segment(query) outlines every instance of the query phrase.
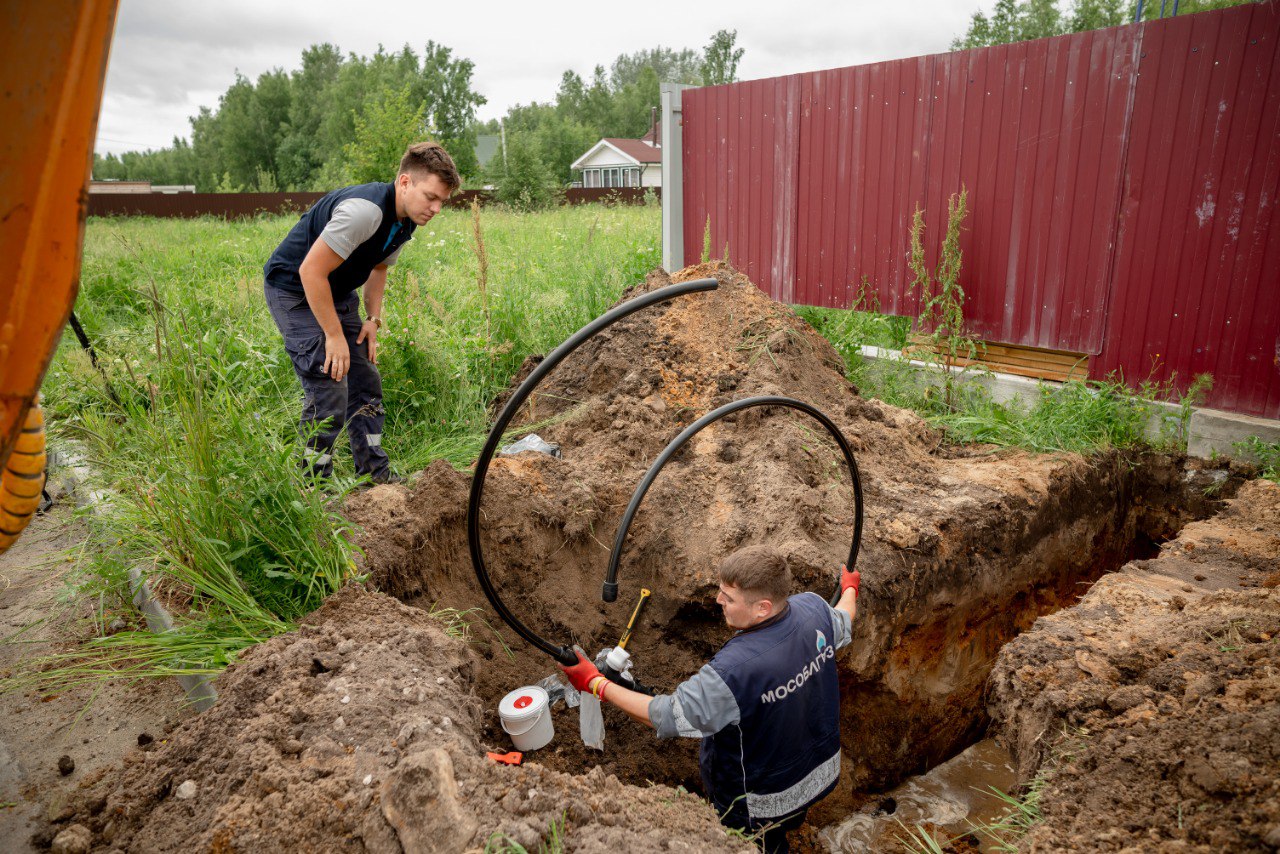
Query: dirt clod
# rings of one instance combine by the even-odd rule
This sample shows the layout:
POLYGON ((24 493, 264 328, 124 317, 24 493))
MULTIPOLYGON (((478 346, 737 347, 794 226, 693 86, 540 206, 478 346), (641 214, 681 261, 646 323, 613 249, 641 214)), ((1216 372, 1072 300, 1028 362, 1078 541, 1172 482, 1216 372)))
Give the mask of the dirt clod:
POLYGON ((58 771, 63 776, 67 776, 74 772, 76 766, 74 760, 67 754, 60 756, 57 762, 58 771))
POLYGON ((81 824, 73 824, 57 834, 51 843, 50 850, 52 854, 87 854, 90 850, 92 840, 90 830, 81 824))

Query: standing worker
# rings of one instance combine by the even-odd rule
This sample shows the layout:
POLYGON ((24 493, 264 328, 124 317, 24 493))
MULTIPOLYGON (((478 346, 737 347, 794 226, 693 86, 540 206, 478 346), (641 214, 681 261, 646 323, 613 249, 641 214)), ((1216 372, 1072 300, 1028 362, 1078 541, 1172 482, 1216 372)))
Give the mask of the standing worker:
POLYGON ((347 425, 356 473, 379 483, 404 482, 392 472, 382 442, 384 415, 381 380, 377 367, 377 334, 383 323, 381 314, 388 270, 416 229, 432 219, 461 182, 451 156, 436 143, 420 142, 407 148, 394 183, 371 183, 341 188, 325 195, 305 213, 264 265, 266 301, 305 393, 300 426, 308 438, 304 464, 312 477, 327 478, 332 474, 332 450, 341 428, 347 425), (360 320, 358 290, 364 286, 365 320, 360 320))
POLYGON ((860 575, 842 567, 840 599, 834 608, 813 592, 788 596, 793 582, 784 557, 769 546, 751 546, 730 554, 720 565, 718 600, 728 625, 739 632, 694 676, 680 684, 672 694, 650 697, 608 680, 579 652, 579 663, 564 669, 576 690, 589 691, 621 708, 630 717, 654 728, 659 738, 681 736, 701 738, 700 767, 705 790, 725 825, 755 834, 765 852, 788 852, 787 832, 800 826, 809 808, 835 787, 840 767, 839 692, 834 652, 850 641, 860 575))

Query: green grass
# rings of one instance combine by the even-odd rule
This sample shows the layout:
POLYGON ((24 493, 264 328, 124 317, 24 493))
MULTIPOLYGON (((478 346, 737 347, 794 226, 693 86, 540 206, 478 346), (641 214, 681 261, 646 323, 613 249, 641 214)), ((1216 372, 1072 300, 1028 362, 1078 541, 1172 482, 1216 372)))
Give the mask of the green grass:
MULTIPOLYGON (((99 482, 112 496, 106 511, 88 517, 91 541, 77 567, 79 590, 121 607, 128 597, 127 570, 138 565, 178 617, 175 631, 160 636, 141 630, 111 634, 101 627, 81 649, 39 660, 7 689, 36 681, 48 688, 97 678, 217 672, 247 646, 286 630, 357 573, 353 532, 335 507, 354 480, 349 456, 339 446, 335 482, 321 489, 306 484, 298 470, 300 389, 262 296, 261 266, 296 218, 262 217, 229 223, 219 220, 93 219, 87 227, 81 289, 75 309, 98 353, 102 372, 95 371, 70 335, 63 341, 43 387, 53 447, 71 440, 86 452, 99 482)), ((486 208, 481 216, 488 275, 481 290, 474 223, 470 211, 445 211, 419 232, 389 277, 379 358, 387 413, 386 446, 398 470, 415 471, 440 458, 465 466, 479 450, 487 424, 487 405, 529 354, 545 352, 600 313, 658 262, 658 208, 583 206, 527 215, 486 208)), ((441 620, 455 626, 460 615, 441 611, 441 620)))
POLYGON ((1260 477, 1273 481, 1280 484, 1280 443, 1267 443, 1255 436, 1241 442, 1234 443, 1234 447, 1237 452, 1257 461, 1260 467, 1260 477))
POLYGON ((561 854, 565 849, 564 837, 566 825, 566 814, 562 812, 559 817, 551 822, 546 835, 540 842, 535 852, 517 842, 501 831, 494 832, 485 843, 484 854, 561 854))
MULTIPOLYGON (((1136 391, 1115 380, 1093 380, 1041 385, 1038 398, 1029 406, 1017 400, 998 404, 983 387, 975 383, 955 383, 948 402, 939 372, 923 370, 905 361, 865 358, 859 349, 866 344, 899 351, 907 344, 911 320, 866 311, 802 308, 797 310, 830 340, 844 359, 848 378, 867 396, 914 411, 945 431, 950 441, 958 443, 980 442, 1044 452, 1071 451, 1081 452, 1155 444, 1164 447, 1185 447, 1186 428, 1193 407, 1212 380, 1207 376, 1198 377, 1184 393, 1175 393, 1170 385, 1143 384, 1136 391), (1154 442, 1144 434, 1149 420, 1160 415, 1161 428, 1154 442), (1155 405, 1157 401, 1173 401, 1178 409, 1171 415, 1155 405)), ((965 373, 975 377, 981 371, 973 369, 965 373)))

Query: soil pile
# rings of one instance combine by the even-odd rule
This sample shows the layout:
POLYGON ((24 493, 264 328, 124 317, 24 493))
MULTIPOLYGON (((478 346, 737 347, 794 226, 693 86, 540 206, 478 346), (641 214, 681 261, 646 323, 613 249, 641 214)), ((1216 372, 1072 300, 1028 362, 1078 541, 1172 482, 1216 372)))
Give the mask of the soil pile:
MULTIPOLYGON (((752 395, 781 394, 809 402, 835 420, 858 454, 866 501, 862 596, 851 649, 841 657, 845 749, 845 807, 854 789, 888 786, 974 741, 985 725, 982 688, 998 647, 1041 615, 1076 600, 1084 583, 1127 561, 1138 534, 1165 538, 1210 503, 1189 504, 1181 461, 1158 457, 1138 463, 1116 452, 1086 457, 951 448, 916 415, 857 395, 833 346, 801 319, 724 264, 712 263, 668 275, 658 270, 623 298, 675 282, 714 275, 721 287, 637 313, 595 337, 556 369, 524 408, 513 438, 532 431, 562 447, 562 459, 535 453, 496 458, 489 472, 482 514, 483 545, 495 585, 520 619, 553 644, 576 642, 590 652, 616 643, 642 586, 654 592, 631 646, 640 680, 666 691, 696 671, 730 635, 714 602, 717 562, 738 547, 767 542, 787 554, 799 588, 830 593, 853 532, 852 488, 840 452, 819 425, 801 412, 754 409, 704 430, 667 465, 641 506, 621 560, 619 601, 605 606, 598 595, 620 516, 648 465, 681 429, 716 406, 752 395)), ((367 564, 378 587, 409 603, 491 611, 474 577, 464 533, 469 475, 437 462, 408 491, 379 487, 350 501, 347 514, 364 527, 367 564)), ((596 764, 633 782, 652 780, 698 787, 693 744, 655 746, 651 735, 607 708, 610 740, 602 757, 564 738, 539 761, 578 771, 596 764)), ((552 661, 496 625, 476 687, 489 710, 505 692, 555 672, 552 661)), ((485 732, 497 745, 507 741, 489 712, 485 732)), ((578 725, 572 712, 556 722, 562 732, 578 725)))
POLYGON ((1014 752, 1025 779, 1040 771, 1047 777, 1041 801, 1044 819, 1023 843, 1030 850, 1081 851, 1153 850, 1172 851, 1273 851, 1280 847, 1280 580, 1280 485, 1255 480, 1216 518, 1191 524, 1153 560, 1135 562, 1098 582, 1079 605, 1046 618, 1003 649, 991 678, 989 698, 997 735, 1014 752))
POLYGON ((476 661, 463 641, 447 635, 438 620, 389 598, 352 587, 332 597, 297 631, 255 647, 219 679, 220 700, 211 710, 181 725, 166 739, 127 754, 122 768, 85 786, 75 813, 57 828, 64 838, 90 838, 93 850, 172 851, 479 851, 492 839, 533 849, 555 831, 568 851, 735 851, 752 849, 727 835, 711 809, 695 797, 660 785, 639 790, 599 771, 575 778, 534 764, 505 767, 486 760, 478 735, 480 709, 472 689, 476 661))

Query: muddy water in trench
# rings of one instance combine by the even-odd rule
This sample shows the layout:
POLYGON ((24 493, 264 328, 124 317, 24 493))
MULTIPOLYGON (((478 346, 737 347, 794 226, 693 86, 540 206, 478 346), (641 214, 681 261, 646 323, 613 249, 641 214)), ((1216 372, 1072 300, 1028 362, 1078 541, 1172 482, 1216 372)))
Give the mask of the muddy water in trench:
POLYGON ((983 825, 997 820, 1008 805, 992 791, 1009 792, 1018 782, 1011 755, 990 739, 984 739, 926 773, 909 779, 884 795, 874 798, 856 812, 821 830, 817 839, 832 851, 876 851, 888 848, 908 834, 902 827, 936 829, 940 841, 971 833, 971 825, 983 825))

